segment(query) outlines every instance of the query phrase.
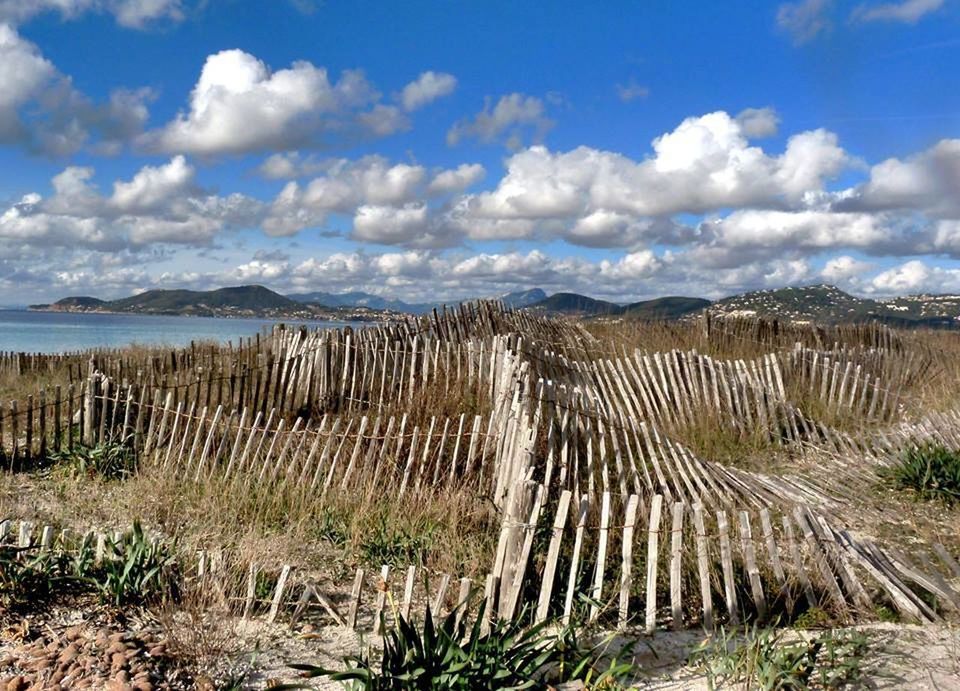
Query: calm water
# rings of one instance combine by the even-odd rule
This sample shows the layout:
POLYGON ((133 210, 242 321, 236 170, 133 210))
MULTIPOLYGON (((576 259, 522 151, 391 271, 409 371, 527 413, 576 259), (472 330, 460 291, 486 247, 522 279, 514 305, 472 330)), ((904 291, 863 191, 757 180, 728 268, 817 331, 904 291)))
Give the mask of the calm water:
MULTIPOLYGON (((237 341, 241 337, 250 337, 275 324, 277 320, 251 319, 226 319, 195 317, 99 314, 81 314, 0 310, 0 351, 48 352, 52 353, 99 347, 121 347, 132 343, 175 346, 188 344, 193 340, 237 341)), ((287 325, 307 324, 313 326, 344 326, 347 322, 281 320, 287 325)))

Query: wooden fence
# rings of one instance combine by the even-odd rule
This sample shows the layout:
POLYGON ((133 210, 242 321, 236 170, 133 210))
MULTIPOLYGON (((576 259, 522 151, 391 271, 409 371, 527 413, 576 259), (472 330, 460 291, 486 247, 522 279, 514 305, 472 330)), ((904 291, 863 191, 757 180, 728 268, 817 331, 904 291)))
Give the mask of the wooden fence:
MULTIPOLYGON (((492 499, 502 518, 498 545, 482 587, 491 615, 571 618, 577 611, 615 626, 712 626, 719 621, 766 620, 797 607, 821 605, 852 617, 887 602, 908 618, 924 622, 936 618, 923 593, 957 605, 957 595, 936 569, 919 569, 906 557, 849 534, 827 511, 843 495, 836 482, 852 472, 838 459, 827 476, 746 472, 699 457, 673 435, 709 415, 745 435, 759 430, 774 443, 856 456, 865 464, 884 464, 905 442, 938 437, 960 443, 960 413, 944 413, 910 425, 880 427, 856 437, 832 428, 799 409, 791 397, 800 392, 831 410, 844 409, 871 422, 894 422, 906 397, 901 391, 932 366, 922 357, 904 356, 902 339, 884 327, 808 331, 761 322, 702 322, 704 347, 715 347, 711 339, 753 338, 776 345, 758 358, 727 360, 691 351, 612 353, 579 326, 480 303, 387 327, 329 330, 281 329, 230 348, 196 347, 134 358, 125 354, 93 355, 83 380, 10 406, 0 418, 0 440, 12 468, 64 445, 121 442, 133 447, 140 461, 190 483, 217 477, 279 490, 294 489, 318 503, 329 493, 390 489, 397 497, 456 485, 492 499), (424 410, 432 390, 462 392, 476 409, 441 415, 424 410)), ((366 589, 376 575, 355 574, 349 603, 308 579, 299 584, 302 602, 319 603, 333 619, 356 625, 366 589)), ((424 575, 413 565, 404 572, 400 611, 421 603, 462 599, 464 574, 431 574, 438 591, 415 591, 424 575)), ((278 573, 275 618, 295 569, 278 573)), ((388 602, 383 584, 370 601, 374 623, 388 602)), ((937 553, 948 567, 952 558, 941 545, 937 553)), ((392 572, 383 570, 379 580, 394 584, 392 572)))

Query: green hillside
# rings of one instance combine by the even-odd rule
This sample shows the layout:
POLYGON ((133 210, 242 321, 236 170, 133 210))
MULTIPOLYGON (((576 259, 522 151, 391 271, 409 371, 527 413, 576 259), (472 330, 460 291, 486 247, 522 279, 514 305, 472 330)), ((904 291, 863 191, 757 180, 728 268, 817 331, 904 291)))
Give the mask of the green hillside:
POLYGON ((209 308, 230 308, 257 311, 271 309, 295 309, 300 307, 299 303, 259 285, 231 287, 208 291, 170 290, 151 290, 137 295, 108 302, 104 306, 113 311, 160 312, 181 312, 185 310, 209 308))
POLYGON ((624 307, 622 313, 626 316, 647 320, 677 319, 684 316, 699 311, 713 304, 707 299, 676 296, 668 296, 629 304, 624 307))

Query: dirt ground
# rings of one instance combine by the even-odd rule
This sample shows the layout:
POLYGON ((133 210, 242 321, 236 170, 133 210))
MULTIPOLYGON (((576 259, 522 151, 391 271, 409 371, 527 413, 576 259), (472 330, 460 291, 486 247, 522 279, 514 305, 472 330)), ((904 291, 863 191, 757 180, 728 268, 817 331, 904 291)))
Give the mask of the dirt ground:
MULTIPOLYGON (((292 663, 306 663, 341 669, 343 658, 377 646, 378 640, 338 626, 303 623, 292 629, 286 624, 268 624, 261 620, 223 619, 206 623, 202 638, 174 640, 169 637, 170 626, 147 617, 79 610, 75 603, 16 620, 8 619, 0 634, 0 689, 98 688, 150 690, 199 688, 211 691, 234 683, 230 688, 265 689, 279 682, 298 681, 297 673, 288 666, 292 663)), ((869 651, 864 659, 865 689, 941 690, 960 689, 960 628, 948 625, 917 626, 897 624, 878 624, 856 627, 869 635, 869 651)), ((638 674, 631 682, 633 688, 669 691, 709 689, 704 671, 689 663, 692 653, 707 639, 701 630, 660 632, 650 637, 612 639, 610 651, 633 640, 632 659, 638 674)), ((316 689, 338 689, 338 683, 314 679, 309 686, 316 689)), ((789 636, 803 636, 802 632, 790 632, 789 636)))
MULTIPOLYGON (((864 688, 876 689, 933 690, 960 690, 960 629, 946 625, 920 626, 881 623, 856 628, 870 634, 870 652, 865 660, 867 675, 864 688)), ((248 678, 249 688, 260 688, 270 680, 295 680, 286 663, 296 660, 337 668, 344 655, 358 652, 360 645, 374 643, 344 629, 331 627, 314 630, 309 628, 294 635, 285 627, 271 627, 261 624, 250 624, 244 634, 265 647, 255 663, 256 671, 248 678)), ((691 630, 678 632, 659 632, 653 636, 639 638, 634 646, 637 676, 632 682, 632 688, 663 691, 708 690, 707 678, 701 670, 688 664, 689 657, 706 638, 702 631, 691 630)), ((316 682, 311 686, 318 689, 341 688, 332 682, 316 682)))

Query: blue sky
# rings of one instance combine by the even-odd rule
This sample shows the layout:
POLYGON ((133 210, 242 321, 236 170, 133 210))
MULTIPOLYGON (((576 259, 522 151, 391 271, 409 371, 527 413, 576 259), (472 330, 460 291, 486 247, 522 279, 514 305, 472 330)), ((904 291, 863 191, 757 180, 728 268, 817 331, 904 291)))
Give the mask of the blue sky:
POLYGON ((960 53, 960 11, 955 0, 576 3, 174 0, 0 0, 0 287, 8 304, 82 293, 113 297, 156 287, 204 288, 258 282, 284 292, 360 289, 409 299, 454 299, 538 286, 625 301, 666 294, 719 296, 751 289, 828 282, 860 294, 960 291, 960 94, 955 85, 960 53))

